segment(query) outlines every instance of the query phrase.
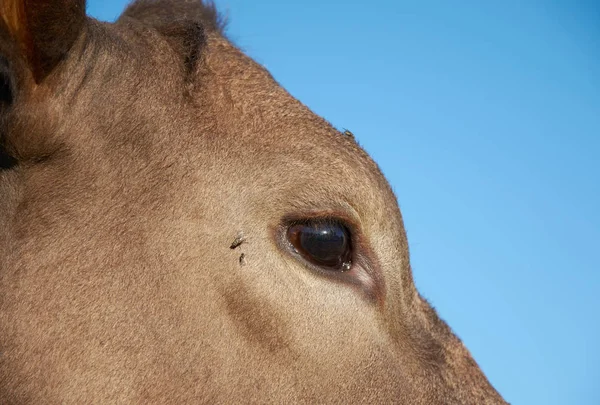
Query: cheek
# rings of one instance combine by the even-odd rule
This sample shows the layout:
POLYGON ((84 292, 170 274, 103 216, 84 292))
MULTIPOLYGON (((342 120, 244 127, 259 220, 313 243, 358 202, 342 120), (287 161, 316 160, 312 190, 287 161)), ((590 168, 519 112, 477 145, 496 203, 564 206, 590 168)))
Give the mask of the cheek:
POLYGON ((221 293, 223 305, 222 315, 234 329, 234 335, 248 346, 257 350, 271 355, 282 354, 293 351, 293 338, 291 334, 290 325, 294 320, 287 316, 284 308, 280 308, 277 302, 270 302, 266 300, 259 294, 239 285, 235 285, 221 293))
POLYGON ((396 354, 385 333, 379 329, 373 313, 364 307, 364 301, 353 302, 357 305, 352 305, 353 301, 342 296, 335 300, 329 300, 333 306, 310 309, 315 312, 313 318, 297 322, 296 330, 303 336, 298 343, 298 351, 303 355, 297 359, 307 375, 304 377, 308 383, 323 387, 327 396, 334 391, 338 397, 331 400, 339 402, 342 397, 347 402, 353 402, 358 398, 364 398, 370 401, 391 403, 397 400, 407 379, 403 374, 396 354))

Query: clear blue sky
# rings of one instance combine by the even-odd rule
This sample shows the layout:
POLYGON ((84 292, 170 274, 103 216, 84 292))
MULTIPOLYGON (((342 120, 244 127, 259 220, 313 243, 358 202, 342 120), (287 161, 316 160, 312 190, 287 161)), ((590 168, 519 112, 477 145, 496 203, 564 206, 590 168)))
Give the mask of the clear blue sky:
MULTIPOLYGON (((600 404, 600 155, 600 2, 596 1, 399 1, 386 0, 360 1, 305 0, 301 1, 221 0, 216 2, 230 17, 229 35, 240 47, 266 67, 295 96, 339 128, 349 128, 379 164, 395 190, 405 218, 417 286, 464 341, 497 389, 513 404, 600 404)), ((89 12, 98 18, 112 21, 121 11, 127 1, 89 1, 89 12)))

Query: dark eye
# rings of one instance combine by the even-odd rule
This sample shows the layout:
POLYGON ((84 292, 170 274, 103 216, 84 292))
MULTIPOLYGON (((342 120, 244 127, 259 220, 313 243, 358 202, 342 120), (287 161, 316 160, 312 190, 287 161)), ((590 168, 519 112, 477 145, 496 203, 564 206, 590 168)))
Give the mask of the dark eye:
POLYGON ((13 101, 13 93, 12 82, 9 68, 10 68, 9 64, 7 59, 0 55, 0 111, 3 104, 11 104, 13 101))
MULTIPOLYGON (((4 117, 7 108, 12 104, 13 100, 12 82, 9 72, 9 64, 7 59, 0 55, 0 117, 4 117)), ((16 159, 9 154, 4 147, 4 145, 0 144, 0 170, 10 169, 15 166, 17 163, 16 159)), ((4 137, 2 132, 0 132, 0 142, 2 142, 4 137)), ((2 131, 1 126, 0 131, 2 131)))
POLYGON ((351 266, 352 255, 350 233, 345 226, 336 221, 328 220, 317 219, 305 221, 301 223, 297 223, 290 226, 287 232, 287 237, 289 241, 298 253, 303 256, 306 260, 313 264, 330 270, 343 272, 349 270, 351 266))
POLYGON ((7 153, 4 150, 0 144, 0 170, 3 170, 10 169, 17 165, 17 160, 7 153))

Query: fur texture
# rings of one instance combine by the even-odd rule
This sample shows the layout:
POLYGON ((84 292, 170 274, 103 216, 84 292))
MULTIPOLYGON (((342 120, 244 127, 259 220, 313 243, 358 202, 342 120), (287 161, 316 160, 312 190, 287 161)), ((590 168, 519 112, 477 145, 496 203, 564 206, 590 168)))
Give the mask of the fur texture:
POLYGON ((417 404, 504 404, 460 341, 416 291, 411 274, 407 241, 396 199, 376 165, 350 136, 344 136, 282 89, 263 68, 244 55, 222 35, 223 24, 212 6, 190 0, 137 1, 112 25, 86 18, 78 1, 51 1, 34 13, 43 26, 1 10, 0 42, 2 85, 0 129, 2 148, 13 163, 0 166, 0 402, 8 404, 49 403, 384 403, 417 404), (291 218, 336 217, 350 227, 356 254, 352 269, 342 275, 316 271, 296 256, 285 241, 285 229, 291 218), (75 34, 43 36, 40 30, 66 26, 72 21, 81 21, 75 34), (49 38, 32 46, 26 38, 49 38))

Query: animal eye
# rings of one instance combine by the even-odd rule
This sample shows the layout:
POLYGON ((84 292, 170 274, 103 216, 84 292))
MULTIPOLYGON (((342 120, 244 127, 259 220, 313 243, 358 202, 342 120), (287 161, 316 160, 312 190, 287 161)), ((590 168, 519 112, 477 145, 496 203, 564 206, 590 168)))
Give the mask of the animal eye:
POLYGON ((5 170, 10 169, 17 165, 17 160, 13 157, 4 151, 4 150, 0 144, 0 170, 5 170))
POLYGON ((349 270, 351 266, 352 254, 350 233, 345 226, 336 221, 328 220, 320 220, 316 219, 294 224, 288 228, 287 234, 287 238, 297 252, 305 258, 308 262, 328 270, 343 272, 349 270))
POLYGON ((13 96, 11 76, 9 73, 9 64, 7 59, 0 55, 0 110, 2 110, 4 104, 11 104, 13 101, 13 96))

